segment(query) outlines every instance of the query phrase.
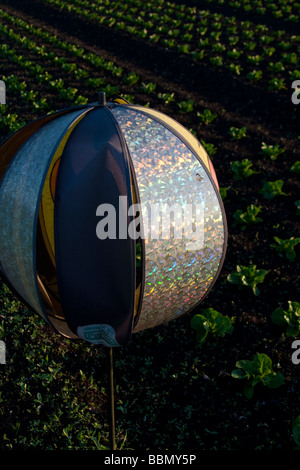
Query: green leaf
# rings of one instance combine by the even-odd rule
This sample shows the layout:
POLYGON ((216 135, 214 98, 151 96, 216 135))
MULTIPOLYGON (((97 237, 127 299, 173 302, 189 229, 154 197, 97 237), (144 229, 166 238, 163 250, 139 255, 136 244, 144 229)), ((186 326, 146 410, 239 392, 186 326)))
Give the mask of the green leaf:
POLYGON ((231 374, 232 377, 238 379, 242 379, 246 378, 246 374, 243 370, 239 369, 236 369, 232 371, 231 374))
POLYGON ((244 395, 248 400, 252 399, 254 392, 254 386, 253 386, 250 384, 245 384, 243 389, 244 395))
POLYGON ((259 296, 260 295, 260 291, 256 285, 254 285, 252 289, 253 292, 255 296, 259 296))
POLYGON ((292 430, 293 438, 299 449, 300 449, 300 414, 294 421, 292 426, 292 430))
POLYGON ((204 342, 206 338, 208 333, 208 329, 204 326, 206 321, 205 317, 199 314, 198 314, 191 318, 191 326, 196 332, 196 340, 198 344, 200 344, 204 342))
POLYGON ((265 375, 269 374, 272 369, 272 361, 268 355, 262 353, 257 355, 256 355, 253 360, 253 365, 255 372, 256 373, 262 376, 265 375))
POLYGON ((236 362, 236 367, 237 367, 244 370, 249 376, 253 374, 254 370, 252 361, 248 360, 240 360, 236 362))
POLYGON ((219 316, 216 320, 216 329, 215 334, 218 336, 222 336, 226 333, 228 333, 232 332, 233 328, 230 318, 226 316, 219 316))
POLYGON ((300 325, 288 325, 286 331, 286 335, 289 337, 297 337, 300 333, 300 325))
POLYGON ((290 171, 298 174, 300 173, 300 161, 296 161, 292 166, 290 169, 290 171))
POLYGON ((271 315, 271 320, 272 318, 273 323, 279 326, 285 326, 286 322, 284 318, 284 311, 282 308, 278 308, 274 310, 271 315))
POLYGON ((281 386, 284 382, 284 377, 280 372, 278 373, 274 373, 274 375, 267 377, 266 376, 265 385, 266 385, 270 388, 277 388, 281 386))
POLYGON ((241 275, 238 273, 232 273, 227 276, 228 281, 234 284, 240 285, 241 283, 241 275))
POLYGON ((248 159, 244 159, 240 161, 234 161, 230 162, 230 164, 231 168, 234 173, 234 179, 237 180, 251 176, 252 174, 256 174, 259 173, 251 169, 252 165, 252 162, 248 159))

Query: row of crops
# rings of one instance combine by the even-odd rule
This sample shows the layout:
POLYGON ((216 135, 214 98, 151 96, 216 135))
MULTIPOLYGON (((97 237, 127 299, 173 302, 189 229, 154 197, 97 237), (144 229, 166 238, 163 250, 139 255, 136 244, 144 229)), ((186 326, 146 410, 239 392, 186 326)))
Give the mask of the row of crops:
POLYGON ((276 19, 279 19, 285 22, 289 22, 296 23, 299 21, 299 10, 300 6, 299 2, 295 2, 294 0, 280 0, 276 1, 270 0, 238 0, 240 1, 231 0, 227 1, 223 0, 205 0, 205 4, 209 6, 216 5, 223 6, 225 5, 230 7, 236 12, 239 10, 249 13, 250 12, 260 16, 262 20, 268 15, 276 19))
MULTIPOLYGON (((3 40, 0 46, 1 56, 7 58, 13 64, 17 64, 29 78, 21 81, 13 74, 4 73, 1 79, 5 80, 8 91, 13 94, 18 95, 22 102, 29 102, 35 110, 48 112, 52 109, 40 89, 29 89, 30 83, 43 85, 47 92, 53 92, 58 94, 59 98, 70 104, 77 105, 87 103, 87 97, 82 95, 77 87, 71 86, 62 78, 54 76, 44 66, 37 62, 36 55, 40 62, 47 60, 49 64, 48 68, 55 67, 60 67, 63 73, 68 75, 68 80, 79 81, 84 84, 85 88, 93 90, 101 88, 109 97, 120 94, 133 103, 134 98, 132 91, 138 91, 150 96, 155 92, 165 105, 175 101, 181 113, 191 113, 196 107, 192 100, 181 100, 176 94, 160 88, 158 83, 148 82, 143 81, 141 77, 132 70, 125 70, 117 64, 83 48, 76 45, 60 39, 55 35, 36 27, 21 19, 15 17, 7 12, 0 10, 1 23, 0 30, 3 40), (100 76, 90 75, 88 66, 97 67, 100 76), (104 80, 101 75, 104 71, 110 78, 109 82, 104 80), (28 58, 28 51, 34 55, 33 60, 28 58), (75 62, 81 60, 82 66, 75 62), (20 54, 20 49, 24 50, 24 54, 20 54)), ((197 109, 197 115, 200 122, 210 123, 217 117, 210 109, 197 109)), ((3 116, 2 124, 8 124, 10 130, 14 132, 23 123, 22 119, 19 124, 16 115, 3 116)), ((292 79, 297 76, 298 70, 293 74, 292 79)), ((211 157, 215 149, 211 147, 211 157)))
POLYGON ((226 16, 220 13, 213 13, 208 10, 202 10, 196 7, 188 7, 167 2, 156 2, 149 4, 136 0, 124 3, 120 2, 89 2, 85 0, 76 0, 71 3, 58 0, 46 0, 48 4, 54 5, 64 10, 97 22, 110 28, 118 30, 185 55, 196 61, 209 64, 219 69, 226 69, 235 76, 240 76, 252 83, 267 85, 270 90, 282 90, 289 86, 289 82, 300 78, 298 58, 300 47, 300 35, 290 34, 283 29, 274 30, 263 24, 257 25, 250 21, 240 21, 234 16, 226 16))
MULTIPOLYGON (((229 225, 229 242, 227 258, 219 280, 199 316, 191 323, 190 318, 183 318, 173 324, 135 336, 129 347, 118 352, 115 364, 116 379, 117 444, 130 448, 209 448, 292 448, 299 432, 299 404, 297 400, 297 366, 292 363, 292 343, 299 334, 298 284, 294 274, 298 267, 300 240, 297 236, 300 206, 297 190, 300 155, 296 145, 299 133, 292 118, 296 106, 291 105, 291 115, 277 127, 281 117, 275 116, 270 123, 260 115, 243 114, 245 108, 218 103, 219 89, 213 101, 201 90, 186 90, 166 74, 155 74, 144 67, 136 68, 129 61, 118 60, 118 50, 112 55, 91 45, 81 30, 76 39, 63 32, 59 20, 66 12, 87 23, 99 26, 99 33, 116 32, 150 45, 154 49, 177 54, 195 67, 205 65, 212 73, 223 71, 249 85, 290 102, 291 82, 300 78, 298 58, 300 36, 289 32, 285 25, 294 24, 299 12, 295 2, 273 2, 254 0, 226 3, 232 14, 216 12, 208 6, 224 6, 223 0, 206 0, 198 7, 162 1, 83 1, 35 0, 34 5, 54 9, 59 27, 55 30, 23 13, 19 15, 8 5, 0 7, 0 34, 1 80, 5 81, 7 92, 7 106, 0 106, 0 134, 5 137, 30 120, 60 108, 96 101, 98 90, 105 91, 109 99, 118 94, 132 102, 160 109, 181 122, 199 138, 213 160, 220 184, 229 225), (239 18, 239 9, 257 14, 263 21, 266 14, 283 21, 281 29, 239 18), (280 92, 288 90, 287 98, 280 92)), ((8 313, 5 323, 10 365, 4 378, 4 400, 6 411, 0 410, 4 417, 3 448, 107 448, 106 391, 103 387, 103 354, 95 358, 94 351, 52 336, 43 324, 12 299, 7 287, 1 287, 1 310, 8 313)))

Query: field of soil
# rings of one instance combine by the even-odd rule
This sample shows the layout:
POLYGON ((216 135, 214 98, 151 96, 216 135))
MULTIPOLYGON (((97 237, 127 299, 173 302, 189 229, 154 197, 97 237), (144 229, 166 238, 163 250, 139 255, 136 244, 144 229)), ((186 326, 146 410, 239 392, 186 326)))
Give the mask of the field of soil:
MULTIPOLYGON (((299 301, 299 245, 295 247, 296 258, 292 262, 272 248, 275 236, 284 239, 299 237, 300 221, 295 202, 300 199, 299 175, 289 169, 300 159, 300 107, 291 102, 292 88, 277 92, 248 82, 223 70, 194 61, 188 57, 66 12, 39 0, 0 0, 0 7, 3 11, 113 62, 128 72, 133 71, 141 77, 141 81, 156 83, 155 93, 147 96, 137 84, 130 87, 118 77, 102 70, 101 75, 105 82, 118 87, 121 94, 133 94, 135 103, 146 104, 171 116, 196 134, 198 139, 214 145, 216 152, 211 156, 220 186, 227 189, 224 205, 228 224, 228 247, 222 271, 212 290, 197 310, 168 324, 134 335, 129 345, 115 352, 115 384, 117 445, 125 450, 177 450, 190 452, 206 450, 293 450, 296 446, 292 434, 292 424, 300 412, 299 394, 300 366, 292 362, 292 343, 296 338, 287 337, 285 330, 271 322, 271 313, 278 307, 287 308, 287 301, 299 301), (274 370, 283 374, 285 383, 276 390, 257 385, 250 401, 243 394, 243 382, 230 377, 238 360, 252 359, 257 352, 267 354, 272 360, 274 370), (201 347, 197 345, 190 321, 193 315, 210 306, 233 319, 234 332, 214 340, 208 337, 201 347), (261 294, 255 296, 251 289, 231 284, 226 277, 239 265, 248 266, 252 264, 269 271, 264 282, 258 285, 261 294), (261 222, 242 229, 235 221, 234 214, 239 208, 245 211, 250 204, 261 207, 261 222), (248 158, 256 173, 247 178, 235 179, 230 163, 248 158), (175 93, 177 101, 193 100, 195 110, 184 114, 180 113, 176 102, 166 104, 158 97, 158 93, 175 93), (266 181, 283 180, 283 194, 267 200, 260 191, 266 181), (261 146, 263 142, 283 148, 285 152, 273 160, 261 154, 261 146), (196 109, 207 109, 218 115, 209 125, 200 124, 196 109), (230 127, 247 127, 247 137, 234 141, 229 134, 230 127)), ((42 322, 21 306, 11 314, 7 305, 15 299, 2 288, 0 304, 4 335, 8 353, 8 363, 3 368, 1 389, 1 449, 90 449, 95 444, 77 438, 80 429, 100 423, 101 442, 105 447, 108 438, 106 376, 106 350, 96 351, 82 343, 78 345, 58 337, 42 322), (54 432, 48 432, 50 418, 55 408, 60 409, 61 391, 64 381, 68 382, 76 397, 76 407, 87 406, 90 414, 76 421, 74 410, 67 415, 62 414, 54 432), (42 351, 60 366, 59 378, 50 385, 40 371, 43 353, 35 361, 29 352, 28 343, 36 351, 42 351), (52 393, 51 404, 47 402, 38 410, 36 400, 38 394, 52 393), (31 395, 22 393, 17 385, 21 378, 31 389, 31 395), (79 370, 87 377, 94 376, 94 383, 84 382, 79 388, 79 370), (69 441, 62 429, 69 429, 69 441), (34 373, 39 374, 40 380, 33 380, 34 373)), ((91 102, 96 101, 98 90, 87 86, 84 80, 64 76, 60 67, 28 50, 1 34, 0 42, 8 44, 30 60, 37 61, 56 78, 63 78, 91 102)), ((28 122, 44 114, 12 93, 7 100, 8 110, 28 122)), ((13 74, 35 90, 34 77, 7 57, 1 57, 0 76, 13 74)), ((71 106, 45 84, 39 84, 38 90, 54 110, 71 106)), ((71 59, 96 78, 100 71, 81 57, 71 59)), ((42 46, 44 39, 26 31, 27 36, 42 46)), ((0 127, 0 140, 8 136, 7 128, 0 127)), ((59 57, 63 52, 52 44, 51 50, 59 57)), ((17 33, 24 34, 17 25, 12 28, 17 33)), ((275 28, 277 23, 272 20, 269 25, 275 28)))

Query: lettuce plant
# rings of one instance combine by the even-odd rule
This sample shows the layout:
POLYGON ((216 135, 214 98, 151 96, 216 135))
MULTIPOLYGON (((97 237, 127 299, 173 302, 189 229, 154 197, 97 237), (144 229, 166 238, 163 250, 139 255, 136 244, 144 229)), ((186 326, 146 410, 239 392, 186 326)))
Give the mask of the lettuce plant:
POLYGON ((217 114, 212 112, 211 110, 206 108, 206 109, 203 110, 203 112, 197 112, 197 116, 201 122, 202 123, 206 125, 207 125, 212 122, 217 118, 217 114))
POLYGON ((174 92, 172 93, 158 93, 158 98, 164 101, 166 105, 167 104, 171 104, 170 103, 175 101, 175 94, 174 92))
POLYGON ((280 146, 276 145, 269 145, 264 142, 262 142, 261 149, 261 154, 268 157, 272 160, 276 160, 279 155, 285 152, 285 150, 278 147, 280 146))
POLYGON ((212 65, 217 66, 222 66, 223 64, 223 58, 220 56, 213 56, 215 57, 210 57, 210 59, 209 60, 212 65))
POLYGON ((257 46, 256 42, 252 41, 244 41, 243 43, 244 49, 249 51, 253 51, 257 46))
POLYGON ((300 162, 299 160, 297 161, 291 166, 290 171, 295 173, 300 174, 300 162))
POLYGON ((247 78, 252 81, 257 81, 261 79, 262 77, 262 71, 260 70, 254 70, 250 71, 247 75, 247 78))
POLYGON ((145 83, 143 82, 141 85, 141 91, 142 91, 147 94, 150 94, 154 92, 156 88, 156 83, 151 82, 145 83))
POLYGON ((273 47, 263 47, 264 55, 268 57, 271 57, 276 51, 277 50, 273 47))
POLYGON ((286 327, 286 335, 289 337, 296 337, 300 335, 300 303, 295 301, 288 301, 288 309, 278 308, 273 311, 271 315, 271 319, 275 325, 286 327))
POLYGON ((294 249, 296 245, 300 243, 300 238, 296 238, 292 237, 288 239, 280 239, 279 237, 275 236, 273 237, 276 243, 270 245, 270 247, 275 249, 280 255, 285 255, 288 260, 293 262, 296 258, 296 253, 294 249))
POLYGON ((236 210, 233 215, 233 216, 235 220, 234 225, 241 225, 241 229, 244 230, 250 225, 252 225, 260 222, 264 219, 257 217, 261 210, 261 206, 256 206, 252 204, 251 205, 247 207, 246 211, 244 212, 241 210, 236 210))
POLYGON ((236 75, 240 75, 243 69, 241 65, 240 64, 236 64, 232 63, 228 65, 228 69, 234 74, 236 75))
POLYGON ((12 113, 5 114, 4 110, 6 109, 6 105, 2 105, 0 108, 0 117, 1 115, 0 124, 0 128, 8 127, 8 132, 12 134, 25 125, 25 121, 21 121, 18 115, 14 113, 10 114, 12 113))
POLYGON ((264 281, 265 277, 269 271, 262 269, 257 269, 255 265, 246 266, 236 265, 236 271, 228 275, 227 279, 230 283, 238 285, 240 287, 246 286, 250 288, 255 296, 260 294, 259 290, 256 285, 264 281))
POLYGON ((287 194, 282 191, 282 187, 284 183, 283 180, 276 180, 276 181, 264 183, 263 188, 258 192, 263 195, 265 199, 272 199, 276 196, 278 196, 282 195, 287 196, 287 194))
POLYGON ((262 56, 257 54, 258 55, 248 55, 247 58, 247 62, 254 66, 259 66, 263 59, 262 56))
POLYGON ((138 82, 140 78, 134 71, 130 72, 129 73, 129 74, 123 78, 123 82, 127 84, 128 85, 132 86, 138 82))
POLYGON ((276 73, 283 72, 285 69, 284 65, 279 61, 277 62, 270 62, 269 64, 269 68, 272 72, 276 73))
POLYGON ((268 89, 271 90, 282 90, 287 88, 285 83, 285 79, 283 78, 273 77, 273 78, 269 80, 269 84, 268 89))
POLYGON ((235 48, 231 49, 227 51, 227 56, 233 59, 238 59, 242 53, 242 51, 238 50, 235 48))
POLYGON ((246 137, 247 128, 245 126, 241 128, 233 127, 234 126, 230 127, 229 132, 230 135, 232 140, 239 140, 245 137, 246 137))
POLYGON ((273 369, 272 365, 272 361, 268 355, 261 353, 263 354, 256 354, 253 360, 241 360, 236 363, 237 369, 233 370, 231 374, 232 378, 242 379, 246 379, 246 383, 243 390, 245 397, 249 399, 253 398, 254 388, 259 383, 270 388, 277 388, 284 383, 284 377, 280 372, 276 373, 273 369))
POLYGON ((300 70, 296 69, 292 71, 289 71, 290 78, 291 80, 295 80, 300 79, 300 70))
POLYGON ((193 111, 193 107, 194 105, 193 100, 189 99, 188 100, 179 102, 178 103, 179 112, 182 114, 189 113, 193 111))
POLYGON ((235 180, 239 180, 243 178, 251 176, 252 174, 256 174, 259 173, 255 171, 251 168, 252 166, 252 162, 248 159, 244 159, 240 161, 234 161, 230 162, 230 165, 232 170, 234 174, 234 176, 233 176, 235 180))
POLYGON ((190 45, 188 44, 181 44, 177 46, 178 52, 184 54, 188 54, 190 51, 190 45))
POLYGON ((227 316, 222 315, 221 313, 217 311, 212 308, 206 308, 208 309, 203 309, 201 314, 197 314, 192 317, 191 322, 191 326, 196 332, 196 340, 198 345, 200 345, 204 342, 208 335, 208 334, 215 338, 219 337, 232 332, 233 328, 231 319, 227 316))

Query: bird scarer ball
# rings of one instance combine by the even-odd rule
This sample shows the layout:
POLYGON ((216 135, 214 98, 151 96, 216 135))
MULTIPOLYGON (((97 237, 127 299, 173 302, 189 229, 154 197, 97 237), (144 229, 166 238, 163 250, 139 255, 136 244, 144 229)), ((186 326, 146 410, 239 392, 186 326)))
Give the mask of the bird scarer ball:
POLYGON ((213 166, 204 149, 195 137, 176 121, 156 110, 130 104, 121 99, 106 103, 105 95, 101 94, 103 101, 62 110, 42 117, 28 124, 6 139, 0 147, 0 269, 2 278, 27 306, 39 314, 59 333, 69 338, 80 338, 89 342, 110 347, 125 345, 130 341, 131 334, 169 321, 194 309, 209 291, 217 278, 224 260, 227 240, 226 219, 213 166))

